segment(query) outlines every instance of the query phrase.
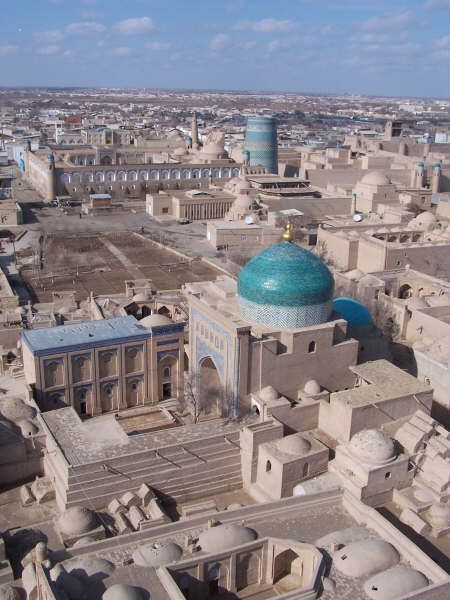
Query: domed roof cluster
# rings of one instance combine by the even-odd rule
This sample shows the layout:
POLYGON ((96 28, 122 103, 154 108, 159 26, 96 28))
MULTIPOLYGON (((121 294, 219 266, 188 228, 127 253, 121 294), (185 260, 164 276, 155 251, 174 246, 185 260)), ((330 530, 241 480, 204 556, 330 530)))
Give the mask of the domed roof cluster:
POLYGON ((36 409, 25 403, 23 399, 19 397, 10 397, 3 400, 0 405, 0 412, 5 418, 14 422, 21 420, 30 420, 35 418, 37 413, 36 409))
POLYGON ((97 518, 95 512, 86 507, 78 506, 73 506, 64 511, 58 520, 58 525, 61 532, 67 535, 79 535, 90 532, 98 526, 97 518))
POLYGON ((294 434, 285 437, 280 440, 276 443, 278 450, 284 453, 289 454, 295 456, 301 456, 308 453, 311 449, 311 445, 310 441, 298 434, 294 434))
POLYGON ((329 269, 315 254, 290 242, 282 242, 263 251, 249 261, 238 277, 238 291, 240 311, 244 319, 272 326, 285 327, 301 327, 317 324, 327 320, 329 313, 329 305, 334 291, 334 279, 329 269))
POLYGON ((390 185, 391 181, 386 175, 379 171, 372 171, 363 176, 361 183, 380 186, 390 185))
POLYGON ((352 438, 349 445, 353 454, 365 462, 373 464, 383 464, 393 459, 396 455, 393 440, 385 433, 376 429, 367 429, 356 433, 352 438))
POLYGON ((414 229, 419 229, 427 231, 433 230, 437 223, 436 216, 430 212, 426 211, 421 213, 414 218, 408 223, 408 227, 414 229))
POLYGON ((200 533, 198 541, 201 549, 208 553, 217 553, 254 540, 258 537, 254 530, 239 524, 233 523, 231 524, 223 524, 212 527, 200 533))
POLYGON ((306 394, 311 395, 316 395, 320 393, 321 391, 321 387, 319 383, 314 379, 311 379, 306 382, 303 389, 306 394))
POLYGON ((394 600, 398 598, 402 598, 409 597, 409 594, 428 585, 428 580, 423 574, 416 570, 403 565, 397 565, 397 566, 377 574, 366 581, 364 585, 364 593, 372 600, 394 600))
POLYGON ((1 400, 0 405, 0 444, 2 439, 7 444, 11 434, 27 437, 33 436, 37 434, 39 429, 35 422, 37 412, 35 408, 27 403, 20 397, 8 397, 1 400))
POLYGON ((361 541, 353 542, 336 551, 333 556, 333 563, 336 569, 345 575, 351 577, 363 578, 385 570, 396 565, 400 561, 400 556, 396 549, 389 543, 380 539, 368 539, 361 541))
POLYGON ((164 315, 156 313, 152 314, 147 316, 140 320, 139 324, 147 328, 151 328, 161 326, 166 326, 174 323, 173 321, 164 315))
POLYGON ((367 326, 372 324, 372 318, 368 309, 361 303, 349 297, 340 297, 334 299, 332 304, 333 310, 346 320, 351 327, 358 327, 367 326))
POLYGON ((273 386, 269 385, 260 390, 259 394, 258 394, 260 398, 263 402, 272 402, 278 399, 279 398, 279 394, 273 386))
POLYGON ((182 556, 182 548, 173 542, 157 542, 155 543, 141 546, 136 549, 133 554, 134 563, 139 566, 156 568, 176 561, 182 556))

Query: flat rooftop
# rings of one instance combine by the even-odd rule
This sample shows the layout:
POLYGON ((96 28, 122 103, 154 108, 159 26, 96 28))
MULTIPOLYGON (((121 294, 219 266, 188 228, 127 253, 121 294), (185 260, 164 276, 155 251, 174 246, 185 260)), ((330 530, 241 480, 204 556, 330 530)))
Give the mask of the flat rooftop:
MULTIPOLYGON (((372 361, 358 365, 350 367, 350 370, 368 384, 334 393, 333 397, 353 406, 363 406, 369 404, 374 404, 394 399, 399 397, 424 393, 432 394, 432 389, 427 385, 387 361, 383 360, 372 361)), ((418 399, 418 409, 421 405, 418 399)))
POLYGON ((45 351, 62 350, 75 346, 88 344, 90 345, 110 343, 116 340, 124 341, 128 339, 146 338, 151 337, 151 330, 142 326, 132 315, 104 320, 97 320, 48 328, 29 330, 24 330, 22 335, 25 342, 33 353, 41 353, 45 351))
POLYGON ((72 407, 68 407, 43 413, 40 416, 47 426, 70 466, 79 466, 90 463, 101 462, 132 454, 136 454, 146 451, 159 451, 166 447, 172 447, 204 440, 211 437, 237 434, 242 425, 238 423, 229 422, 219 419, 207 421, 194 425, 179 426, 172 429, 168 429, 128 436, 124 431, 113 415, 106 415, 82 421, 72 407))

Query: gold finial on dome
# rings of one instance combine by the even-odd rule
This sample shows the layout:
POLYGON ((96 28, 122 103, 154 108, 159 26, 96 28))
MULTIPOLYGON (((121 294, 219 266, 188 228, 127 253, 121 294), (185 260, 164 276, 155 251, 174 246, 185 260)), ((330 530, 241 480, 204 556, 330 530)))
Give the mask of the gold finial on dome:
POLYGON ((282 237, 283 241, 290 242, 294 241, 293 240, 293 228, 292 223, 288 222, 285 227, 285 231, 283 233, 282 237))

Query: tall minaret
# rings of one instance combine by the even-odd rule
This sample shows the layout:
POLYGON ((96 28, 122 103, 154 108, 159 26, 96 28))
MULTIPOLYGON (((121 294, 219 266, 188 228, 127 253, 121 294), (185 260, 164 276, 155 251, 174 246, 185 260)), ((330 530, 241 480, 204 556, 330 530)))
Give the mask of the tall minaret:
POLYGON ((197 149, 199 145, 198 132, 198 126, 196 113, 194 111, 192 118, 192 129, 191 133, 192 143, 192 147, 193 149, 197 149))
POLYGON ((440 191, 440 182, 441 176, 442 162, 440 161, 435 164, 433 171, 432 182, 431 190, 432 188, 432 193, 439 193, 440 191))

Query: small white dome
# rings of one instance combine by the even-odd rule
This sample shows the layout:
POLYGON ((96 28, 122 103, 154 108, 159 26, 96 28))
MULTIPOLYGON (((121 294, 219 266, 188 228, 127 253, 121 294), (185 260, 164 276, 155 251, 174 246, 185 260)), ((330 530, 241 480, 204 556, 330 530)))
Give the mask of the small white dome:
POLYGON ((91 509, 80 506, 69 507, 59 518, 58 523, 61 532, 67 535, 79 535, 90 532, 97 527, 97 518, 95 513, 91 509))
POLYGON ((367 429, 356 433, 352 438, 349 445, 353 454, 365 462, 378 464, 387 462, 395 457, 395 449, 393 441, 386 433, 376 429, 367 429))
POLYGON ((420 214, 416 217, 416 219, 419 223, 428 224, 432 224, 436 222, 436 216, 431 213, 427 211, 420 214))
POLYGON ((115 584, 107 589, 103 594, 102 597, 103 600, 143 600, 142 594, 136 587, 126 584, 115 584))
POLYGON ((394 600, 401 597, 402 598, 408 597, 413 591, 418 590, 428 585, 428 581, 424 575, 416 570, 406 566, 398 565, 398 566, 373 576, 364 585, 364 590, 368 597, 373 600, 394 600))
POLYGON ((338 571, 350 577, 364 578, 394 566, 399 562, 400 556, 396 549, 389 543, 383 540, 377 539, 368 539, 361 541, 353 542, 336 551, 333 556, 333 564, 338 571))
POLYGON ((21 420, 31 420, 35 418, 37 413, 36 409, 25 403, 23 399, 19 397, 9 397, 0 402, 0 411, 5 418, 15 422, 21 420))
POLYGON ((133 301, 138 302, 145 302, 151 299, 152 295, 150 290, 146 291, 148 292, 140 292, 134 295, 132 299, 133 301))
POLYGON ((77 577, 81 580, 89 580, 90 577, 99 575, 108 576, 112 574, 115 568, 114 564, 107 560, 100 558, 89 556, 80 556, 68 560, 63 563, 63 565, 67 572, 77 577))
POLYGON ((232 511, 233 510, 237 510, 245 506, 240 503, 232 503, 226 507, 226 510, 232 511))
POLYGON ((388 185, 392 184, 390 180, 386 175, 379 171, 372 171, 367 174, 361 179, 361 183, 381 186, 388 185))
POLYGON ((285 437, 278 441, 277 442, 277 446, 280 451, 287 454, 291 454, 295 456, 301 456, 308 453, 311 449, 311 443, 305 438, 298 434, 294 434, 285 437))
POLYGON ((154 313, 140 320, 138 323, 144 327, 149 328, 173 324, 172 320, 165 316, 157 313, 154 313))
POLYGON ((362 277, 364 276, 364 272, 358 269, 354 269, 344 273, 344 275, 347 279, 354 280, 358 280, 362 277))
POLYGON ((139 566, 156 568, 176 561, 182 556, 182 548, 173 542, 154 542, 156 543, 140 546, 134 551, 132 556, 135 564, 139 566))
POLYGON ((378 278, 374 276, 369 274, 366 274, 361 278, 359 283, 365 286, 376 286, 380 285, 380 281, 378 278))
POLYGON ((23 419, 16 422, 17 426, 20 428, 21 432, 24 437, 29 437, 35 435, 39 430, 37 426, 32 422, 28 420, 24 419, 23 419))
POLYGON ((259 394, 258 394, 260 398, 263 402, 271 402, 276 400, 280 397, 278 393, 273 386, 269 385, 260 390, 259 394))
POLYGON ((199 538, 199 546, 203 551, 214 554, 240 545, 257 539, 257 535, 255 531, 242 525, 233 523, 234 524, 223 524, 209 528, 200 533, 199 538))
POLYGON ((317 381, 313 379, 306 382, 304 388, 304 392, 309 395, 316 395, 320 393, 321 391, 321 387, 317 381))

